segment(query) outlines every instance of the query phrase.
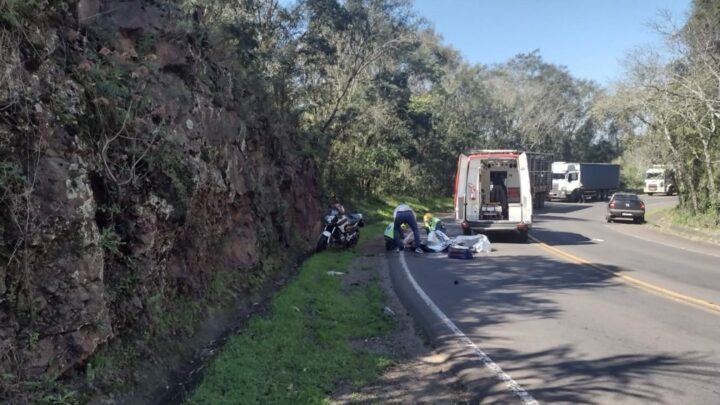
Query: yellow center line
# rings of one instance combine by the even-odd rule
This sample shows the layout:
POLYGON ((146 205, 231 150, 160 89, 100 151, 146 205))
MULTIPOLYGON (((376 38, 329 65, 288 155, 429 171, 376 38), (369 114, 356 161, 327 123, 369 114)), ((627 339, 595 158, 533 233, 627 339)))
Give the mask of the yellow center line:
POLYGON ((720 313, 720 305, 710 301, 693 297, 655 285, 621 273, 600 265, 593 263, 549 245, 532 236, 528 236, 537 246, 550 253, 563 258, 573 263, 584 265, 596 270, 612 276, 645 290, 652 292, 679 302, 696 306, 718 313, 720 313))

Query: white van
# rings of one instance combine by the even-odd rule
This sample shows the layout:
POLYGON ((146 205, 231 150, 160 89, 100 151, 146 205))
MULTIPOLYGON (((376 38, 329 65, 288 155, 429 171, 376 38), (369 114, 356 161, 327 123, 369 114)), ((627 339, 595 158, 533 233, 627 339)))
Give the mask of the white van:
POLYGON ((531 185, 527 153, 515 150, 480 150, 459 156, 455 178, 454 206, 456 219, 461 223, 464 233, 468 234, 474 231, 485 232, 502 231, 516 231, 524 242, 528 237, 528 232, 532 225, 533 205, 531 185))

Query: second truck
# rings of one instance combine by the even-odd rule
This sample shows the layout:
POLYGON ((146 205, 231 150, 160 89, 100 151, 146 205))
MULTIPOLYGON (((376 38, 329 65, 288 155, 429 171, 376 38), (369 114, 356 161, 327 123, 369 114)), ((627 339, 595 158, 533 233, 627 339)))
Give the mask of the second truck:
POLYGON ((644 187, 644 192, 650 196, 651 196, 655 193, 662 193, 666 195, 672 195, 675 191, 675 174, 673 168, 667 165, 654 165, 647 169, 645 174, 644 187))

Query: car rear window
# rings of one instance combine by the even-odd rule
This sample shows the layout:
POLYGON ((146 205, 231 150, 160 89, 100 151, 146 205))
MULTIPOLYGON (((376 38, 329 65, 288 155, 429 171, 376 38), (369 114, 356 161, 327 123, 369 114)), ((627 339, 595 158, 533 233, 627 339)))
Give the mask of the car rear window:
POLYGON ((638 196, 634 194, 618 194, 620 195, 615 195, 614 199, 617 200, 638 200, 638 196))

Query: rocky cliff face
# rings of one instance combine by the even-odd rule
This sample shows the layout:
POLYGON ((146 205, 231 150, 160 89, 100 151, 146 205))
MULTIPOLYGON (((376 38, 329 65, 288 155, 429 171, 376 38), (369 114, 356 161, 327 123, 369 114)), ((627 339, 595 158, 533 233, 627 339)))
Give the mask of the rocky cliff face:
POLYGON ((132 331, 153 326, 153 311, 179 297, 202 297, 217 272, 239 272, 251 279, 262 279, 273 267, 264 264, 269 256, 297 258, 317 235, 318 195, 314 162, 296 151, 292 120, 272 106, 258 85, 251 89, 220 61, 193 23, 172 7, 157 1, 82 0, 75 2, 37 0, 31 10, 15 9, 13 18, 0 19, 0 374, 7 380, 47 374, 57 375, 83 362, 102 343, 132 331))

